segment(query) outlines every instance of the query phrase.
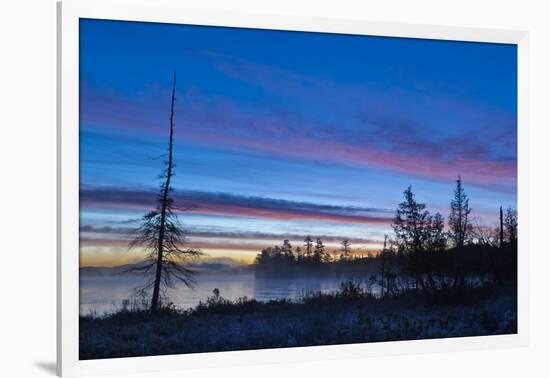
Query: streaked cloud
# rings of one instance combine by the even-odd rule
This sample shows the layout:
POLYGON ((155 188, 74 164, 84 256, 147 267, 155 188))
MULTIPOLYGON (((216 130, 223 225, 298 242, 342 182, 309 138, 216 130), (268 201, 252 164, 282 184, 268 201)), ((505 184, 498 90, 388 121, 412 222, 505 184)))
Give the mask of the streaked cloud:
MULTIPOLYGON (((339 206, 293 201, 255 196, 244 196, 227 193, 219 193, 195 191, 177 191, 173 196, 176 206, 191 213, 202 214, 275 219, 282 220, 312 220, 387 225, 391 222, 392 211, 385 209, 351 206, 339 206)), ((154 190, 136 190, 120 188, 82 188, 80 192, 81 205, 85 208, 96 208, 146 210, 154 208, 156 195, 154 190)))
POLYGON ((251 259, 260 248, 288 239, 299 245, 305 233, 336 246, 343 237, 364 250, 379 245, 385 233, 391 234, 390 222, 404 189, 411 184, 418 199, 432 211, 447 213, 456 177, 461 175, 475 216, 488 226, 496 220, 499 206, 515 206, 517 187, 517 51, 514 45, 359 36, 253 30, 82 20, 80 38, 80 106, 81 262, 111 264, 136 258, 140 251, 127 252, 127 242, 136 223, 131 221, 155 206, 155 177, 160 172, 166 145, 172 69, 177 72, 174 199, 177 205, 187 209, 181 214, 191 242, 216 257, 251 259))
MULTIPOLYGON (((338 87, 335 83, 331 90, 345 98, 352 97, 355 104, 338 105, 331 116, 342 120, 316 119, 320 116, 275 107, 261 108, 238 104, 234 100, 205 95, 196 90, 185 90, 178 107, 178 131, 175 137, 181 141, 243 153, 307 161, 312 161, 383 170, 437 181, 454 179, 459 174, 472 184, 495 190, 514 191, 517 173, 515 160, 517 155, 516 119, 500 110, 473 104, 461 103, 449 98, 399 93, 394 94, 404 102, 417 101, 417 108, 431 108, 441 124, 437 125, 434 120, 427 121, 425 117, 409 113, 410 103, 403 109, 399 103, 392 105, 392 94, 377 98, 369 91, 356 88, 338 87), (459 121, 442 118, 444 114, 453 114, 459 121), (455 129, 463 121, 464 132, 458 134, 455 129)), ((164 135, 165 120, 161 115, 166 113, 166 105, 159 101, 160 95, 128 98, 115 94, 97 93, 97 89, 84 87, 83 96, 86 100, 82 112, 82 120, 100 125, 116 125, 118 131, 126 130, 130 134, 136 130, 157 137, 164 135)), ((293 80, 285 76, 265 74, 280 81, 293 80)), ((306 100, 305 106, 324 97, 317 94, 315 98, 306 100)), ((303 85, 304 79, 295 85, 303 85)))

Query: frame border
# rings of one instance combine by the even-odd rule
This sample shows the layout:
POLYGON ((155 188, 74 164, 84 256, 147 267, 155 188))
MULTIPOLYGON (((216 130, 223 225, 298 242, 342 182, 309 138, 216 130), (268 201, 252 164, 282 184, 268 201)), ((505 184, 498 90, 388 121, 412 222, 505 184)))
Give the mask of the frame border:
POLYGON ((301 17, 270 14, 247 13, 191 9, 179 6, 177 0, 158 0, 153 3, 146 0, 111 0, 107 2, 90 0, 57 2, 57 225, 57 375, 70 376, 181 370, 208 367, 221 367, 357 358, 393 355, 474 350, 527 346, 529 338, 529 289, 528 285, 529 207, 528 61, 529 35, 527 31, 519 31, 377 22, 358 20, 301 17), (518 194, 519 233, 518 274, 518 333, 513 335, 486 336, 370 343, 221 352, 79 361, 79 253, 79 204, 79 18, 184 24, 330 33, 513 44, 517 45, 518 67, 518 194))

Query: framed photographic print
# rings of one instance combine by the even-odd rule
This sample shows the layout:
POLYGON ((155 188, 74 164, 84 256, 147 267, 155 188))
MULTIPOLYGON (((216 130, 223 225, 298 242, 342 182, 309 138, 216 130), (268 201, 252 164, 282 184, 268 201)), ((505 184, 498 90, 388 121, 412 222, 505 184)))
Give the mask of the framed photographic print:
POLYGON ((523 32, 232 13, 181 9, 174 3, 115 1, 104 3, 85 1, 59 3, 58 172, 58 373, 65 375, 100 374, 324 359, 526 345, 528 332, 527 311, 528 200, 527 195, 527 34, 523 32))

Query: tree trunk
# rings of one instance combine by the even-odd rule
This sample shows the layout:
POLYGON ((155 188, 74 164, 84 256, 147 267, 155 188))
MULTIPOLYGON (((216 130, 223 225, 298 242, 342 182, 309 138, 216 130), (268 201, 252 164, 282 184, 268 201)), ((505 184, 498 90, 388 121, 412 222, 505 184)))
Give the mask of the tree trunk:
POLYGON ((173 135, 175 94, 176 74, 174 71, 171 102, 170 125, 169 148, 169 152, 166 176, 166 180, 163 186, 161 202, 161 209, 157 251, 157 257, 155 278, 151 306, 151 311, 153 312, 157 311, 158 307, 160 287, 162 276, 164 241, 164 236, 166 224, 166 213, 168 205, 168 197, 170 189, 170 183, 172 175, 173 157, 173 135))

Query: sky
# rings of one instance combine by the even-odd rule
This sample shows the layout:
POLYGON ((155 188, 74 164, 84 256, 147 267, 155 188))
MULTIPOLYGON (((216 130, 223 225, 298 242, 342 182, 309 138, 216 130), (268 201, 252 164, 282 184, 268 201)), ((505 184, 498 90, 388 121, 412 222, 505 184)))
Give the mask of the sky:
POLYGON ((210 258, 249 263, 261 249, 289 239, 295 247, 303 244, 304 236, 320 237, 331 252, 343 239, 349 239, 356 254, 379 248, 385 234, 391 235, 391 221, 404 190, 411 185, 418 201, 447 218, 457 176, 461 175, 475 222, 486 227, 497 223, 499 206, 516 207, 517 177, 517 50, 515 45, 196 26, 80 19, 80 260, 82 266, 111 266, 134 262, 144 257, 141 249, 128 250, 128 237, 144 213, 153 209, 167 147, 172 76, 177 71, 174 156, 176 165, 173 186, 175 203, 189 209, 179 215, 187 232, 189 245, 200 248, 210 258))

